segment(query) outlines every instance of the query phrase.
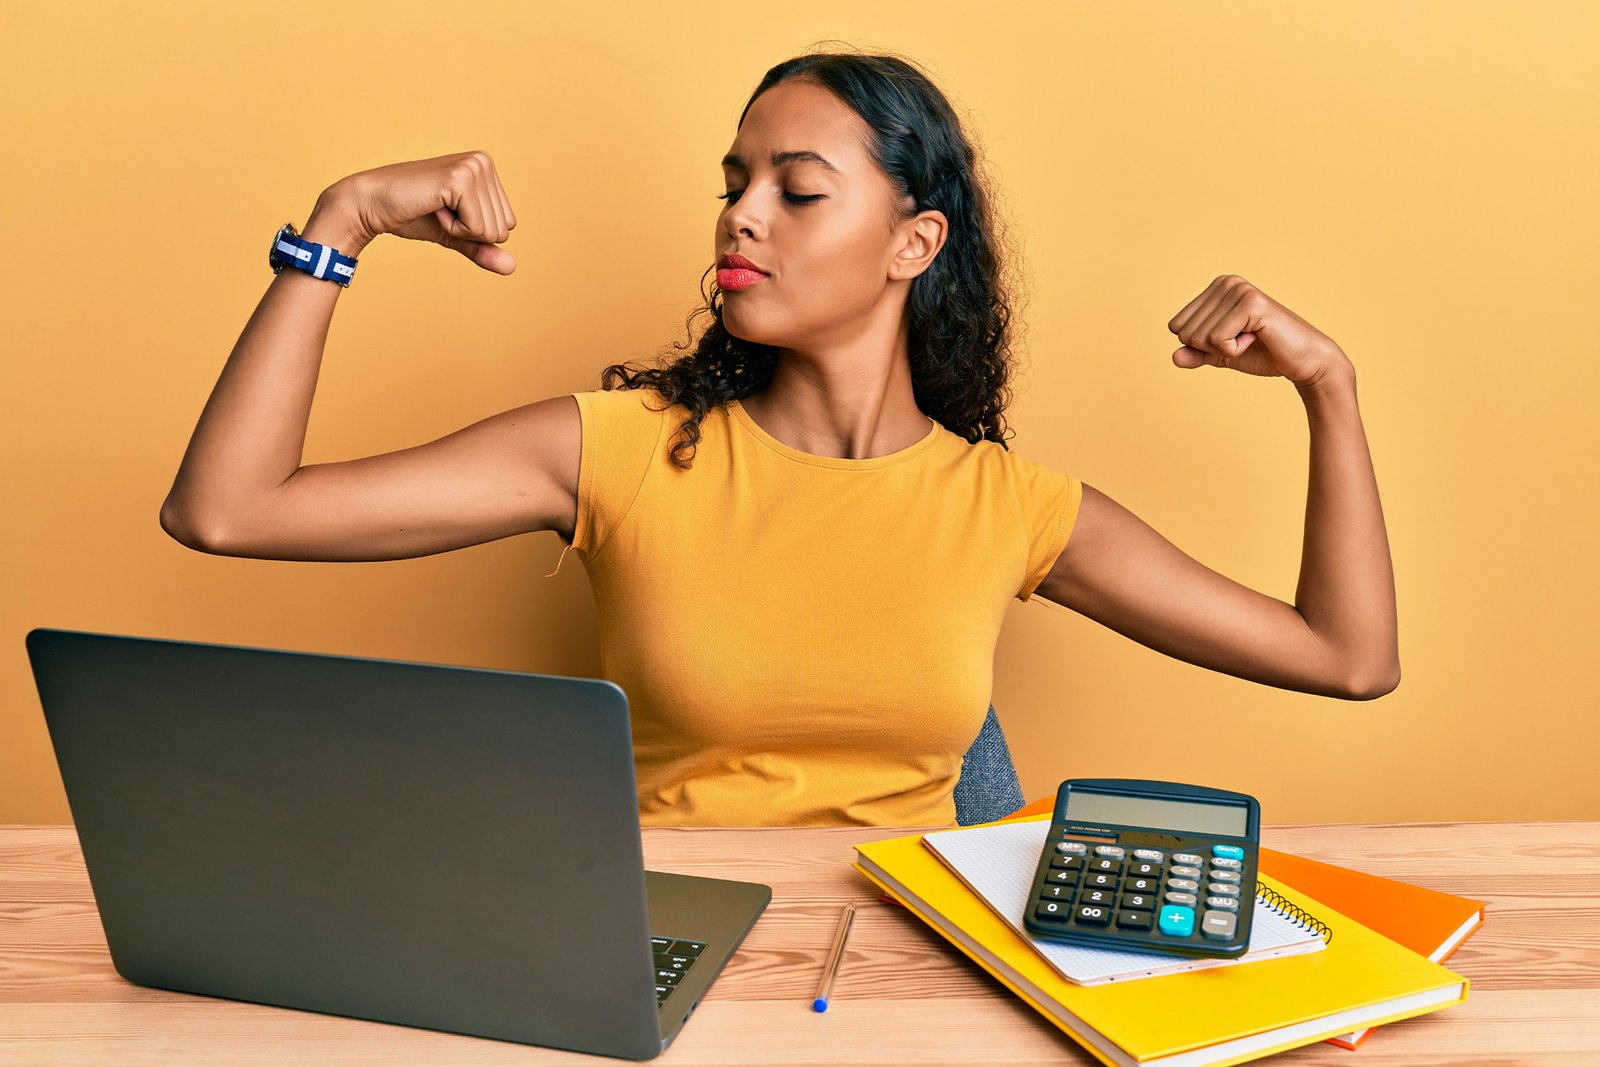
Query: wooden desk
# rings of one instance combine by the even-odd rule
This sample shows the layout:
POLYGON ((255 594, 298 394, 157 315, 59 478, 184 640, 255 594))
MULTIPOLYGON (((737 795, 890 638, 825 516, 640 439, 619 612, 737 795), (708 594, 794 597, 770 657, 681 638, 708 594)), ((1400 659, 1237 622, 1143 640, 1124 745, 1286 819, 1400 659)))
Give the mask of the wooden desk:
MULTIPOLYGON (((894 905, 877 902, 874 888, 850 867, 854 844, 909 831, 845 829, 797 830, 646 830, 646 863, 655 869, 764 881, 775 890, 771 906, 660 1064, 1093 1064, 1091 1057, 922 924, 894 905), (809 1005, 841 905, 847 899, 863 900, 827 1014, 814 1013, 809 1005)), ((1600 822, 1583 823, 1281 826, 1263 832, 1268 846, 1488 901, 1486 923, 1448 963, 1472 983, 1467 1003, 1379 1030, 1357 1053, 1321 1044, 1279 1055, 1270 1062, 1370 1067, 1383 1064, 1595 1064, 1600 1051, 1600 822)), ((113 971, 75 835, 70 827, 0 827, 0 1065, 71 1065, 490 1064, 600 1064, 620 1061, 410 1028, 143 988, 126 982, 113 971)))

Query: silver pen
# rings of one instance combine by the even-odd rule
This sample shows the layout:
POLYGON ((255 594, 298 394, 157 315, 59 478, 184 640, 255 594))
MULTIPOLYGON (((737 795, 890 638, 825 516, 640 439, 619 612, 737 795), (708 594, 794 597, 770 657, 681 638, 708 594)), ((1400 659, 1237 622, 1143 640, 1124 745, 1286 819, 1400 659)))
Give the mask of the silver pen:
POLYGON ((814 1011, 825 1012, 828 1005, 828 997, 839 968, 845 944, 852 925, 856 907, 855 901, 846 904, 840 918, 829 955, 825 963, 820 983, 813 1004, 814 1011))

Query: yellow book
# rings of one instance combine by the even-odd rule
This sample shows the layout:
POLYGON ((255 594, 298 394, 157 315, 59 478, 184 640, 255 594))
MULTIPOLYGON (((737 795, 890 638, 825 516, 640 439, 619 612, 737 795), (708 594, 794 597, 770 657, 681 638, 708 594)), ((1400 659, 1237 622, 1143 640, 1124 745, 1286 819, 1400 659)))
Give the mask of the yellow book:
POLYGON ((856 868, 1106 1064, 1127 1067, 1138 1064, 1186 1067, 1236 1064, 1345 1033, 1438 1010, 1465 1000, 1468 984, 1464 978, 1268 877, 1259 881, 1325 924, 1333 932, 1324 951, 1104 985, 1084 986, 1067 982, 922 844, 920 833, 857 846, 856 868))

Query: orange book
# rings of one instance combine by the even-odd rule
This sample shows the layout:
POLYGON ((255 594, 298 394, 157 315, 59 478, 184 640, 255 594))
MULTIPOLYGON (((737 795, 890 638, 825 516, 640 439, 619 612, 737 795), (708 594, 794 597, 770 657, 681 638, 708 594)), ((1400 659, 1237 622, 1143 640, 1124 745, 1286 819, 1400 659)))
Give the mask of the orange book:
MULTIPOLYGON (((1262 847, 1258 850, 1260 871, 1438 964, 1447 957, 1482 923, 1485 906, 1482 902, 1262 847)), ((1055 797, 1045 797, 1016 811, 1007 818, 1054 813, 1055 797)), ((1329 1039, 1329 1043, 1355 1049, 1375 1027, 1370 1027, 1329 1039)))

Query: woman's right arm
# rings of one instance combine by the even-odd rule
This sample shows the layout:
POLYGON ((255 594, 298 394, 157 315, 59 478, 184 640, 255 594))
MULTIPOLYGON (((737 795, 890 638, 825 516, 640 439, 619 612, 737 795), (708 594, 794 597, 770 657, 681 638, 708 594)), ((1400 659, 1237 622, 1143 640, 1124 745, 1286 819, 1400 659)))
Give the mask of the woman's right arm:
MULTIPOLYGON (((427 444, 361 459, 301 466, 301 457, 320 363, 334 308, 344 287, 286 268, 275 277, 241 334, 200 417, 159 518, 163 529, 187 547, 216 554, 286 560, 350 561, 397 559, 432 554, 534 530, 554 530, 570 542, 575 522, 581 426, 576 402, 568 395, 503 412, 427 444)), ((301 236, 355 257, 380 232, 438 242, 464 254, 482 268, 509 275, 515 262, 499 245, 516 222, 487 154, 471 152, 379 168, 337 182, 321 196, 301 236)))

